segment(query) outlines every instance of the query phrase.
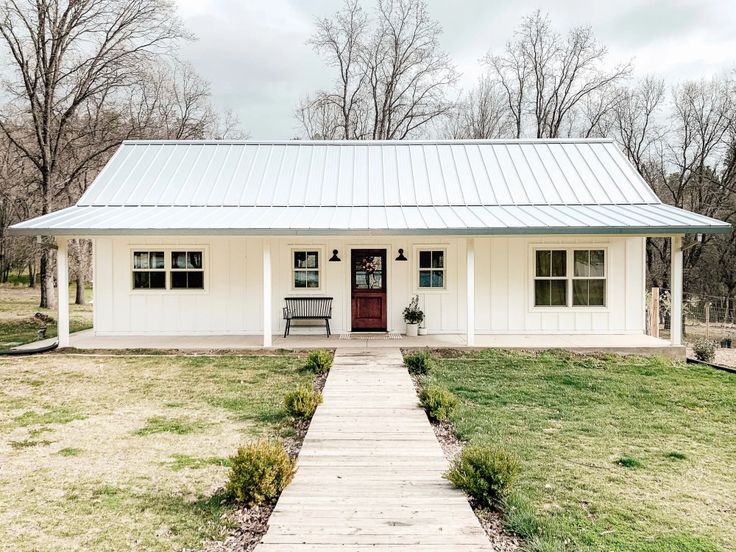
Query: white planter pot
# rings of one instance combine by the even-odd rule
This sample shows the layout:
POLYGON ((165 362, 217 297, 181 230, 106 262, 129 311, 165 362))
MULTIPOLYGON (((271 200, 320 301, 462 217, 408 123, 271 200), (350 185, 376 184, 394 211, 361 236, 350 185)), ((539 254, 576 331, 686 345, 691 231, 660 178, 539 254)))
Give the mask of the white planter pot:
POLYGON ((409 337, 416 337, 418 334, 418 324, 414 323, 415 324, 407 323, 406 324, 406 336, 409 337))
POLYGON ((420 327, 418 330, 418 335, 420 336, 424 336, 428 335, 428 331, 427 328, 423 327, 420 327))

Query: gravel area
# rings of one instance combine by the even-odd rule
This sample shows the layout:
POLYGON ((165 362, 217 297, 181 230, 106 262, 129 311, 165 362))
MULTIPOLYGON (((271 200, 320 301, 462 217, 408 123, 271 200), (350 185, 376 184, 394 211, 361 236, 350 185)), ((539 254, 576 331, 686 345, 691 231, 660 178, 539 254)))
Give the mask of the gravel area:
MULTIPOLYGON (((730 367, 736 368, 736 348, 722 348, 718 347, 715 351, 715 356, 714 363, 730 367)), ((690 358, 696 358, 693 350, 691 344, 688 344, 687 351, 687 356, 690 358)))
MULTIPOLYGON (((482 507, 469 498, 469 502, 488 537, 493 551, 498 552, 514 552, 520 549, 521 543, 519 538, 509 533, 504 529, 502 516, 501 512, 482 507)), ((453 462, 463 449, 464 443, 459 439, 450 422, 430 422, 433 430, 449 462, 453 462)), ((415 376, 411 376, 417 393, 422 389, 420 379, 415 376)))

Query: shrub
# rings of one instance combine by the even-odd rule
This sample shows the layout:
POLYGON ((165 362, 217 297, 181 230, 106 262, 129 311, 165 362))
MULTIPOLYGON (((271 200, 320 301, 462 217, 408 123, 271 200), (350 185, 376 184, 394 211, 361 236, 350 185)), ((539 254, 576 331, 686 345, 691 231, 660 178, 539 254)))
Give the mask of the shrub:
POLYGON ((333 356, 329 351, 323 350, 310 351, 306 361, 305 368, 317 374, 327 373, 332 366, 333 356))
POLYGON ((715 357, 715 352, 716 346, 715 342, 704 338, 698 338, 695 342, 693 348, 696 358, 701 361, 708 362, 712 362, 715 357))
POLYGON ((436 421, 443 421, 448 420, 452 412, 456 407, 458 403, 458 398, 445 387, 434 385, 430 385, 422 390, 419 395, 420 404, 425 410, 430 419, 436 421))
POLYGON ((499 507, 510 492, 515 479, 520 469, 520 462, 516 455, 500 447, 477 445, 472 445, 465 448, 444 477, 475 499, 483 506, 492 507, 499 507))
POLYGON ((404 363, 410 373, 414 375, 424 375, 429 372, 430 356, 428 352, 424 351, 417 351, 404 357, 404 363))
POLYGON ((318 405, 322 403, 323 398, 321 393, 308 384, 304 384, 289 392, 284 397, 284 404, 287 411, 290 415, 296 418, 301 418, 308 419, 312 417, 318 405))
POLYGON ((240 447, 235 455, 230 458, 231 468, 228 482, 226 486, 227 491, 237 502, 244 503, 249 506, 275 500, 292 479, 295 472, 295 462, 288 455, 280 443, 269 441, 260 441, 240 447))

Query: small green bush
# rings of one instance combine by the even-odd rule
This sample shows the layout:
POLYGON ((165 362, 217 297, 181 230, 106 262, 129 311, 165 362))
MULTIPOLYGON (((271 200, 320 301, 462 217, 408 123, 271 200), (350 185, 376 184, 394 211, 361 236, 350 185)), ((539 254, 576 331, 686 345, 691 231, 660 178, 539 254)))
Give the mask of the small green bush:
POLYGON ((707 362, 711 362, 715 359, 716 342, 703 338, 698 338, 695 342, 693 348, 696 358, 701 361, 707 362))
POLYGON ((235 455, 230 458, 231 468, 226 489, 236 502, 243 503, 249 506, 275 500, 292 479, 295 472, 295 462, 290 458, 281 444, 270 441, 260 441, 240 447, 235 455))
POLYGON ((310 352, 307 358, 305 366, 306 369, 317 374, 327 373, 331 368, 333 360, 333 354, 326 350, 316 350, 310 352))
POLYGON ((641 468, 643 466, 640 461, 632 457, 625 456, 617 459, 614 463, 620 466, 631 469, 641 468))
POLYGON ((318 405, 322 403, 323 398, 321 393, 308 384, 304 384, 289 392, 284 397, 284 404, 287 411, 290 415, 296 418, 301 418, 308 419, 312 417, 318 405))
POLYGON ((404 357, 404 363, 410 374, 417 375, 424 375, 429 372, 430 360, 431 358, 428 352, 424 351, 417 351, 404 357))
POLYGON ((434 385, 430 385, 422 390, 419 395, 420 404, 425 410, 430 419, 436 421, 444 421, 448 420, 451 414, 458 404, 458 398, 445 387, 434 385))
POLYGON ((500 507, 512 488, 514 481, 520 470, 520 462, 516 455, 500 447, 479 445, 472 445, 465 448, 445 476, 449 481, 475 499, 483 506, 492 507, 500 507))

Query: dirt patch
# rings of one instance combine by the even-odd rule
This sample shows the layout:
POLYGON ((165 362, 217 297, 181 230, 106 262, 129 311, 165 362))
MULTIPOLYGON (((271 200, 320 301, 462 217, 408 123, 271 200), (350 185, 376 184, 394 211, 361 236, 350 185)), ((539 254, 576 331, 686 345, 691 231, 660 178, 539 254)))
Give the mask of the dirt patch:
MULTIPOLYGON (((494 552, 514 552, 520 548, 521 542, 519 538, 507 532, 504 528, 503 517, 500 512, 481 507, 470 498, 467 499, 489 539, 494 552)), ((452 463, 463 450, 465 443, 459 438, 450 422, 430 422, 431 426, 447 460, 452 463)), ((417 395, 422 389, 422 384, 420 378, 416 376, 411 376, 417 395)))

